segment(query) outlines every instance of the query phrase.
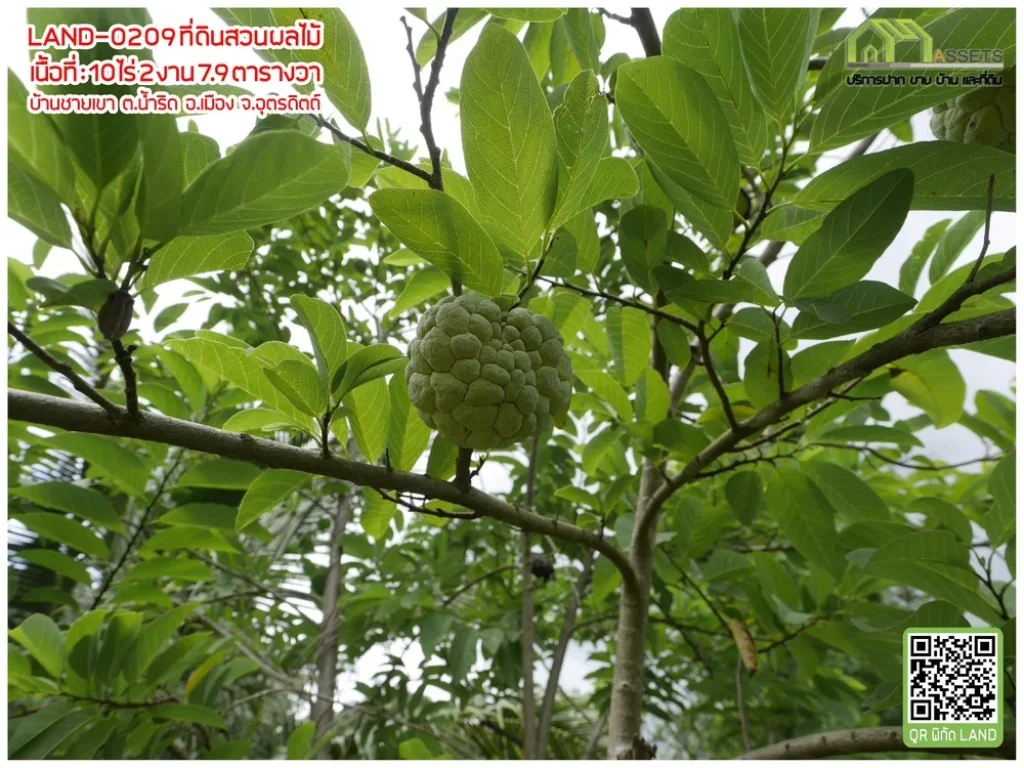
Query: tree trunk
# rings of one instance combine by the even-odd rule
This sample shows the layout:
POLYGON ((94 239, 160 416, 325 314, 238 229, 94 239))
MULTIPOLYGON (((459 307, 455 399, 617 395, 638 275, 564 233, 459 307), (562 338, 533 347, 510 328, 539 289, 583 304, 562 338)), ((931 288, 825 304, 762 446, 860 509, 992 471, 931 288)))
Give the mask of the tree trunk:
POLYGON ((609 723, 608 759, 627 759, 642 756, 633 754, 634 742, 640 738, 644 686, 646 633, 655 546, 656 525, 647 526, 645 532, 639 529, 643 511, 660 483, 660 475, 651 461, 645 460, 636 508, 630 558, 639 583, 638 592, 632 589, 624 582, 621 598, 616 640, 615 664, 609 723))
MULTIPOLYGON (((320 628, 320 639, 316 657, 317 671, 317 696, 311 710, 311 720, 316 722, 314 743, 318 742, 330 729, 333 718, 333 704, 336 692, 337 678, 338 637, 340 620, 338 606, 340 591, 342 546, 340 541, 348 522, 350 510, 350 502, 348 494, 338 497, 331 533, 328 569, 324 584, 321 608, 323 616, 320 628)), ((317 759, 330 759, 327 744, 318 752, 317 759)))

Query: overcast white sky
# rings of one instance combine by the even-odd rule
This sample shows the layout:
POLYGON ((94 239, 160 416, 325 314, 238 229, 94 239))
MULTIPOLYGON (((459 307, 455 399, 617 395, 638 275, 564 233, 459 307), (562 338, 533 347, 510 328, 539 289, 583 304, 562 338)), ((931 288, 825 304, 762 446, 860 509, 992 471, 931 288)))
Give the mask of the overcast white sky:
MULTIPOLYGON (((344 10, 359 37, 369 66, 373 98, 373 118, 388 119, 412 143, 420 143, 418 106, 411 86, 412 78, 400 16, 404 13, 399 6, 377 2, 344 3, 344 10)), ((433 113, 435 135, 457 169, 464 170, 457 110, 443 95, 446 90, 457 86, 465 58, 478 35, 479 27, 453 44, 447 56, 433 113)), ((968 409, 973 411, 973 395, 981 387, 1009 393, 1015 374, 1015 364, 969 352, 952 352, 968 384, 968 409)), ((900 234, 867 277, 896 285, 900 264, 929 224, 942 218, 959 217, 958 213, 913 211, 900 234)), ((922 435, 929 455, 945 461, 967 460, 985 453, 980 441, 965 428, 955 425, 940 430, 928 429, 922 435)), ((195 117, 201 132, 216 139, 222 149, 241 140, 253 126, 255 117, 218 114, 195 117)), ((190 21, 217 26, 224 24, 212 11, 189 2, 149 6, 153 21, 159 25, 176 25, 190 21)), ((8 13, 5 32, 11 67, 26 82, 28 67, 22 14, 8 13)), ((624 51, 637 58, 644 55, 633 30, 608 20, 605 52, 624 51)), ((993 217, 991 253, 998 253, 1015 244, 1015 215, 997 212, 993 217)), ((9 255, 30 263, 34 236, 8 218, 6 239, 9 255)), ((568 690, 577 690, 586 670, 585 653, 571 653, 562 681, 568 690)), ((82 269, 70 253, 55 250, 45 264, 44 274, 53 276, 82 269)), ((161 63, 210 61, 210 51, 161 49, 156 56, 161 63)), ((151 317, 163 307, 177 302, 190 283, 180 281, 159 287, 161 298, 151 317)), ((207 310, 202 306, 190 308, 168 331, 197 327, 207 310)), ((384 653, 367 655, 348 679, 363 679, 378 669, 384 653)), ((216 60, 231 63, 250 63, 258 60, 250 50, 216 51, 216 60)), ((916 412, 894 393, 884 402, 894 416, 901 417, 916 412)), ((488 490, 496 491, 508 486, 501 470, 483 477, 488 490)), ((915 138, 930 138, 927 114, 914 118, 915 138)), ((780 288, 789 259, 783 258, 769 270, 774 283, 780 288)), ((662 4, 652 10, 659 29, 675 5, 662 4)), ((861 10, 849 10, 839 25, 854 26, 864 18, 861 10)), ((981 234, 965 250, 960 262, 972 260, 979 253, 981 234)), ((886 133, 871 150, 879 150, 895 144, 895 139, 886 133)), ((425 25, 408 15, 417 40, 425 25)), ((148 321, 142 329, 147 339, 158 340, 148 321)), ((843 150, 825 155, 833 163, 843 159, 843 150)), ((428 8, 431 19, 442 11, 442 6, 428 8)), ((299 343, 307 343, 300 328, 293 338, 299 343)), ((626 7, 608 6, 610 10, 629 15, 626 7)), ((419 664, 419 658, 409 658, 411 672, 419 664)), ((417 644, 412 645, 411 655, 420 652, 417 644)), ((918 296, 926 285, 926 279, 922 278, 918 296)), ((783 254, 793 253, 792 245, 783 254)))

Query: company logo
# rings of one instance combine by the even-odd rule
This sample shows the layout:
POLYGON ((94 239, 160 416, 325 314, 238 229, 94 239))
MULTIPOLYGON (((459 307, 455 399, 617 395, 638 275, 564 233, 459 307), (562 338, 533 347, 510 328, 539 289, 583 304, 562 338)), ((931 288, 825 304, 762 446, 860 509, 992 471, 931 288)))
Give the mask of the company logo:
POLYGON ((846 65, 847 69, 902 70, 997 69, 1002 69, 1004 57, 1002 49, 942 49, 934 47, 932 38, 919 23, 912 19, 869 19, 846 39, 846 65))

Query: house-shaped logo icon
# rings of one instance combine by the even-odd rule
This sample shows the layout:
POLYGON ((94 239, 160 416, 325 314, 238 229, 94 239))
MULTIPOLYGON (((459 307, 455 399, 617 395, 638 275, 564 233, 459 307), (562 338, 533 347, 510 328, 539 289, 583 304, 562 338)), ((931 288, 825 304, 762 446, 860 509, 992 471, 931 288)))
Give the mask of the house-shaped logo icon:
MULTIPOLYGON (((897 63, 897 44, 919 45, 920 63, 931 63, 933 55, 932 37, 913 19, 869 19, 847 38, 846 47, 847 66, 881 65, 891 67, 897 63)), ((903 61, 909 63, 916 60, 904 53, 903 61)), ((902 45, 901 54, 905 51, 907 45, 902 45)))

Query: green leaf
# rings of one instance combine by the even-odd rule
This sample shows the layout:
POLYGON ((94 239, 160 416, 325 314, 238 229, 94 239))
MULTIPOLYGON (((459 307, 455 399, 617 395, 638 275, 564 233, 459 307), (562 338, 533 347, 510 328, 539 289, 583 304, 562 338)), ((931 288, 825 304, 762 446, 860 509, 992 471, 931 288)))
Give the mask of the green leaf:
POLYGON ((517 20, 527 22, 551 22, 565 15, 568 9, 564 8, 487 8, 483 9, 492 15, 499 18, 517 20))
POLYGON ((893 519, 887 504, 883 500, 872 488, 853 472, 836 464, 818 460, 800 462, 802 467, 833 508, 849 522, 853 523, 872 520, 889 521, 893 519))
POLYGON ((245 490, 251 485, 260 473, 259 468, 253 464, 246 462, 229 459, 217 458, 194 464, 179 477, 176 487, 181 488, 191 487, 202 488, 213 488, 233 490, 245 490))
POLYGON ((899 290, 905 294, 914 295, 916 291, 916 287, 921 273, 951 221, 950 219, 943 219, 929 226, 922 237, 913 247, 910 254, 901 266, 899 280, 899 290))
POLYGON ((140 549, 140 553, 185 549, 195 549, 220 552, 237 553, 238 549, 229 542, 216 530, 197 526, 179 526, 159 531, 150 537, 140 549))
POLYGON ((993 498, 993 505, 990 517, 999 522, 996 531, 998 538, 998 542, 993 542, 994 547, 1014 533, 1016 517, 1016 501, 1015 478, 1016 474, 1015 451, 1011 451, 1000 460, 990 475, 988 485, 989 492, 993 498))
POLYGON ((52 726, 67 717, 75 707, 80 705, 69 699, 60 699, 43 707, 38 711, 11 722, 8 745, 8 759, 17 759, 23 748, 38 736, 46 731, 52 726))
POLYGON ((729 504, 738 521, 749 526, 753 521, 762 504, 763 496, 763 484, 760 475, 751 471, 741 471, 731 475, 725 486, 725 493, 729 504))
POLYGON ((707 447, 710 441, 703 431, 697 427, 674 420, 666 420, 655 426, 653 433, 654 442, 667 448, 677 457, 685 461, 691 460, 707 447))
POLYGON ((713 206, 731 211, 735 204, 739 188, 739 161, 726 119, 717 98, 700 75, 671 58, 661 56, 623 64, 617 71, 616 103, 633 135, 649 160, 667 175, 671 181, 713 206))
POLYGON ((371 86, 368 68, 361 45, 355 31, 342 11, 335 8, 274 8, 272 12, 276 23, 281 26, 290 26, 301 18, 324 23, 322 47, 315 49, 290 51, 298 60, 320 62, 324 69, 323 89, 330 101, 348 122, 365 133, 371 114, 371 86))
POLYGON ((845 319, 840 325, 824 321, 815 312, 801 312, 793 323, 792 337, 807 339, 825 339, 881 327, 895 321, 911 310, 916 304, 916 300, 885 283, 873 281, 862 281, 841 288, 828 296, 827 303, 845 312, 845 319))
POLYGON ((485 221, 498 238, 516 253, 529 255, 543 231, 554 208, 557 188, 555 129, 544 95, 522 45, 512 33, 498 25, 487 25, 467 58, 463 70, 460 89, 460 104, 463 147, 468 175, 485 221))
POLYGON ((138 148, 138 133, 136 116, 122 113, 102 114, 82 114, 54 114, 52 118, 63 137, 65 145, 72 153, 77 165, 93 183, 98 192, 105 188, 128 167, 135 156, 138 148))
POLYGON ((635 284, 652 296, 656 293, 658 288, 654 273, 655 269, 664 262, 669 222, 662 210, 650 205, 640 205, 631 209, 621 217, 619 228, 619 244, 622 260, 629 275, 635 284))
POLYGON ((386 499, 377 491, 365 486, 362 490, 364 497, 364 503, 360 516, 360 524, 366 533, 378 541, 384 538, 390 528, 390 524, 396 512, 396 504, 386 499))
POLYGON ((669 178, 668 174, 648 160, 648 166, 653 177, 677 210, 681 213, 694 229, 708 239, 712 246, 724 251, 728 249, 726 244, 734 227, 734 215, 732 210, 735 200, 727 208, 710 203, 692 194, 669 178))
POLYGON ((408 310, 430 299, 447 290, 450 286, 450 279, 441 271, 432 266, 412 272, 409 276, 401 293, 396 299, 394 305, 389 311, 387 317, 392 320, 408 310))
POLYGON ((183 183, 187 188, 203 171, 207 167, 220 158, 220 152, 217 142, 211 138, 197 133, 185 132, 180 134, 183 183))
POLYGON ((748 281, 726 281, 719 279, 697 279, 687 272, 667 265, 655 268, 655 278, 669 300, 682 306, 690 302, 696 302, 705 306, 715 303, 732 303, 744 301, 753 301, 757 292, 748 281))
POLYGON ((440 640, 446 637, 453 621, 453 616, 440 613, 430 613, 420 621, 419 640, 425 660, 429 660, 435 651, 440 640))
POLYGON ((139 194, 140 202, 136 209, 139 227, 146 239, 165 241, 171 240, 176 234, 180 225, 182 213, 183 168, 181 154, 181 141, 174 115, 141 115, 135 118, 142 150, 143 166, 139 194))
POLYGON ((627 422, 632 421, 632 411, 628 397, 624 389, 610 374, 597 370, 575 370, 574 373, 577 378, 593 390, 597 397, 609 404, 622 421, 627 422))
POLYGON ((213 372, 298 423, 304 423, 305 419, 284 395, 277 390, 266 376, 264 367, 250 351, 211 340, 196 337, 188 339, 172 339, 167 342, 168 346, 196 364, 213 372))
POLYGON ((62 512, 70 513, 94 522, 115 533, 124 533, 124 525, 110 501, 102 494, 94 490, 59 481, 51 481, 27 486, 22 486, 9 489, 9 495, 17 498, 24 499, 38 506, 62 512))
POLYGON ((987 204, 987 188, 989 175, 996 175, 993 202, 994 210, 1015 211, 1015 167, 1013 154, 987 146, 954 142, 928 141, 867 154, 839 164, 818 175, 792 197, 791 202, 770 212, 759 231, 763 238, 801 242, 818 227, 825 215, 848 197, 851 190, 857 189, 891 171, 903 168, 913 171, 915 182, 911 210, 984 210, 987 204))
POLYGON ((305 759, 311 747, 317 723, 311 720, 292 731, 288 738, 286 746, 288 760, 300 760, 305 759))
POLYGON ((582 69, 596 72, 600 70, 600 45, 596 37, 589 9, 585 8, 568 8, 562 21, 571 47, 577 61, 582 69))
POLYGON ((310 475, 293 470, 275 469, 266 469, 251 484, 242 499, 234 527, 236 531, 240 532, 259 519, 261 515, 277 506, 310 480, 310 475))
POLYGON ((24 647, 43 668, 55 679, 59 680, 64 669, 67 654, 62 634, 56 624, 50 617, 40 614, 32 614, 17 627, 8 632, 10 637, 24 647))
POLYGON ((251 408, 235 413, 221 425, 222 429, 239 432, 267 432, 290 428, 294 426, 293 420, 278 412, 271 409, 261 408, 251 408))
POLYGON ((149 709, 149 714, 153 717, 188 723, 195 723, 227 731, 227 725, 222 716, 216 711, 210 708, 194 704, 184 704, 171 703, 158 705, 149 709))
POLYGON ((50 116, 43 114, 33 114, 27 109, 28 91, 10 68, 8 74, 8 144, 9 158, 47 187, 61 200, 71 204, 76 198, 73 167, 70 156, 59 133, 50 116))
MULTIPOLYGON (((779 347, 774 337, 758 343, 747 356, 744 362, 743 383, 747 398, 754 407, 760 409, 778 400, 781 395, 779 391, 779 347)), ((789 355, 783 350, 781 354, 784 389, 788 392, 792 387, 792 376, 789 355)))
POLYGON ((777 126, 784 126, 790 123, 801 87, 805 81, 807 66, 818 23, 819 9, 799 8, 740 8, 736 13, 742 54, 753 92, 757 100, 770 116, 774 116, 777 126))
POLYGON ((500 295, 504 277, 501 256, 485 230, 460 203, 447 194, 433 190, 390 188, 377 191, 369 198, 373 211, 404 245, 444 272, 453 280, 489 296, 500 295))
POLYGON ((92 580, 85 566, 80 562, 57 551, 48 549, 29 549, 20 551, 18 555, 20 559, 47 569, 71 579, 81 584, 90 585, 92 580))
POLYGON ((426 448, 430 435, 430 430, 411 405, 404 376, 394 375, 389 382, 390 416, 387 447, 391 466, 395 469, 403 471, 410 471, 426 448))
POLYGON ((629 387, 635 384, 647 367, 651 348, 651 331, 647 316, 642 310, 630 307, 608 306, 605 323, 610 344, 615 375, 624 386, 629 387))
POLYGON ((800 472, 790 469, 780 469, 773 473, 769 480, 765 499, 770 513, 777 523, 783 535, 792 542, 800 554, 838 580, 847 566, 835 529, 832 509, 816 485, 800 472))
MULTIPOLYGON (((623 158, 605 157, 599 161, 587 192, 584 198, 585 203, 583 207, 585 211, 602 202, 609 200, 633 197, 639 192, 639 181, 637 175, 629 161, 623 158)), ((589 219, 593 222, 593 217, 586 213, 589 219)))
POLYGON ((820 229, 805 240, 794 256, 785 276, 784 293, 790 299, 828 296, 838 289, 863 278, 899 232, 908 212, 914 186, 914 175, 904 168, 886 174, 857 190, 825 217, 820 229))
POLYGON ((969 545, 972 541, 972 527, 970 521, 956 506, 945 500, 933 497, 920 497, 911 502, 908 507, 908 511, 919 513, 924 515, 953 532, 963 542, 969 545))
POLYGON ((265 373, 270 382, 297 408, 313 418, 319 418, 328 408, 329 396, 326 384, 311 363, 307 360, 287 359, 272 368, 266 368, 265 373))
POLYGON ((331 381, 334 374, 346 359, 347 355, 346 327, 337 308, 317 298, 312 298, 297 294, 292 296, 290 300, 299 320, 309 333, 321 378, 326 386, 331 381))
POLYGON ((554 229, 566 222, 585 207, 590 187, 608 141, 608 106, 593 72, 585 71, 577 75, 566 90, 563 102, 554 110, 553 115, 558 165, 556 203, 547 228, 554 229))
MULTIPOLYGON (((908 80, 907 84, 882 87, 835 87, 824 99, 811 131, 811 150, 817 153, 841 146, 885 128, 938 103, 952 99, 971 88, 934 84, 926 87, 908 80)), ((1012 62, 1015 50, 1015 13, 1012 8, 962 9, 949 9, 923 26, 928 36, 944 49, 1002 49, 1006 63, 1012 62)), ((895 50, 897 61, 920 60, 919 45, 900 45, 895 50)), ((846 46, 841 46, 833 55, 832 59, 845 60, 846 46)))
POLYGON ((958 421, 963 412, 964 400, 966 396, 966 385, 960 372, 945 350, 932 351, 900 360, 899 365, 890 368, 892 388, 926 412, 936 427, 940 429, 958 421))
POLYGON ((344 396, 343 400, 349 424, 359 452, 367 462, 374 463, 379 459, 385 448, 388 433, 390 400, 388 389, 383 379, 375 379, 356 388, 344 396))
POLYGON ((244 231, 224 236, 187 236, 175 238, 154 253, 140 283, 140 287, 148 288, 177 279, 210 272, 243 269, 254 248, 253 239, 244 231))
POLYGON ((16 752, 12 752, 9 744, 9 756, 17 759, 36 760, 46 758, 85 727, 96 720, 98 716, 93 706, 78 710, 69 712, 49 726, 16 752))
MULTIPOLYGON (((135 643, 126 655, 126 671, 133 677, 137 677, 144 673, 166 644, 195 610, 198 605, 191 603, 187 603, 175 607, 148 622, 141 628, 135 643)), ((166 561, 166 558, 157 558, 150 562, 166 561)))
POLYGON ((197 502, 176 507, 157 518, 158 522, 167 525, 196 525, 204 527, 225 528, 234 530, 238 511, 235 507, 224 504, 197 502))
POLYGON ((461 684, 476 661, 478 635, 476 629, 470 626, 463 625, 456 629, 450 650, 448 670, 452 677, 454 683, 461 684))
MULTIPOLYGON (((446 12, 443 12, 432 21, 432 29, 428 29, 419 41, 416 50, 416 60, 421 67, 429 63, 435 54, 437 45, 437 38, 444 26, 446 12)), ((451 43, 458 39, 487 16, 487 10, 480 8, 462 8, 456 16, 453 26, 453 30, 449 42, 451 43)))
POLYGON ((942 532, 917 532, 891 540, 877 549, 864 569, 866 574, 891 580, 898 584, 912 586, 938 599, 947 601, 977 616, 989 624, 999 623, 1000 617, 979 594, 977 574, 965 567, 948 563, 948 558, 956 558, 966 563, 967 550, 961 544, 959 551, 955 547, 955 536, 942 532), (946 547, 946 551, 939 550, 939 546, 946 547), (930 555, 926 560, 922 555, 930 555))
POLYGON ((177 581, 202 582, 210 580, 212 576, 212 572, 206 564, 196 560, 167 557, 155 557, 141 562, 131 568, 124 576, 124 581, 156 581, 162 579, 171 579, 177 581))
POLYGON ((8 159, 8 216, 28 229, 39 238, 51 244, 70 249, 72 240, 70 228, 58 197, 46 186, 20 167, 13 159, 8 159))
POLYGON ((939 241, 929 267, 929 282, 933 284, 946 274, 956 260, 985 223, 986 215, 985 211, 970 211, 955 222, 943 233, 939 241))
POLYGON ((293 130, 266 131, 252 136, 236 146, 231 154, 207 166, 185 191, 182 233, 195 235, 224 233, 253 228, 280 221, 305 211, 323 202, 346 186, 350 170, 343 154, 330 144, 324 144, 293 130))
POLYGON ((821 438, 833 441, 895 444, 904 450, 914 447, 923 447, 921 441, 914 435, 903 430, 882 425, 858 425, 838 427, 821 434, 821 438))
POLYGON ((663 347, 670 362, 681 369, 685 368, 690 362, 692 354, 688 335, 681 325, 667 320, 659 320, 655 329, 659 340, 663 347))
POLYGON ((740 161, 746 165, 759 167, 761 158, 768 146, 769 134, 764 113, 754 97, 742 56, 737 25, 731 10, 724 8, 680 8, 669 17, 664 28, 663 52, 701 74, 707 81, 718 100, 728 123, 740 161))
POLYGON ((108 551, 107 546, 97 534, 77 521, 69 519, 60 514, 45 512, 35 512, 33 513, 20 513, 13 516, 23 525, 43 538, 61 543, 101 560, 106 558, 108 551))
POLYGON ((370 381, 404 369, 406 359, 397 348, 387 344, 372 344, 354 352, 337 371, 330 389, 343 397, 353 390, 370 381))
POLYGON ((399 743, 398 748, 399 758, 403 760, 433 760, 435 756, 420 738, 410 738, 399 743))

